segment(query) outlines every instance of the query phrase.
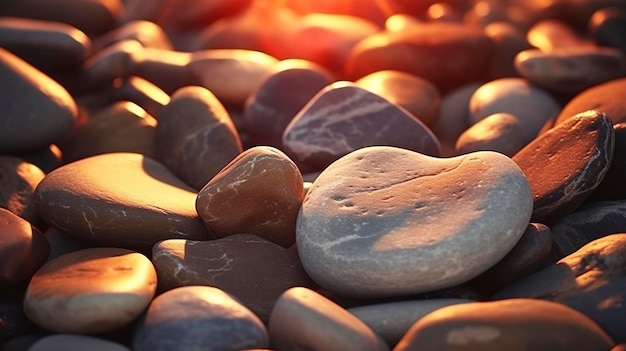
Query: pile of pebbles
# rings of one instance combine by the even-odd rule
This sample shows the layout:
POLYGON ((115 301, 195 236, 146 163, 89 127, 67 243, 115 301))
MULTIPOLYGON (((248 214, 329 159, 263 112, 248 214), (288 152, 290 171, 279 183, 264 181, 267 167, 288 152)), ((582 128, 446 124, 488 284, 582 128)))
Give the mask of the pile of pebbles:
POLYGON ((233 350, 383 350, 626 350, 626 2, 614 0, 497 1, 331 0, 25 0, 0 2, 0 250, 0 347, 3 351, 82 350, 233 350))

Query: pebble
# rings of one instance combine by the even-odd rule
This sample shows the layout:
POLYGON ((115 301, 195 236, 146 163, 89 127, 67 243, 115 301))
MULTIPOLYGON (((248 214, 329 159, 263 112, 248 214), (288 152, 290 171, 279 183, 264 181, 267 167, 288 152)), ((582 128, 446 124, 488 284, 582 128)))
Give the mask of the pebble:
POLYGON ((443 95, 440 112, 436 125, 433 129, 433 131, 440 141, 442 150, 442 156, 446 157, 455 156, 455 147, 458 137, 467 129, 471 126, 469 115, 469 102, 473 94, 482 85, 479 83, 470 83, 443 95))
POLYGON ((579 311, 595 321, 615 342, 620 343, 626 342, 626 307, 623 303, 623 293, 626 283, 624 272, 624 261, 626 246, 626 234, 622 233, 608 235, 592 241, 573 253, 561 259, 557 263, 516 282, 493 295, 493 299, 506 299, 520 297, 554 301, 579 311))
POLYGON ((35 165, 26 161, 21 158, 12 156, 0 156, 0 207, 8 210, 30 222, 36 225, 41 225, 40 220, 33 203, 34 192, 36 187, 45 175, 43 171, 35 165))
POLYGON ((33 227, 30 223, 4 208, 0 208, 0 292, 27 284, 36 271, 41 267, 47 259, 50 252, 50 245, 44 235, 37 228, 33 227))
POLYGON ((589 20, 589 32, 591 36, 598 45, 616 48, 622 52, 626 53, 626 41, 623 35, 621 35, 626 28, 626 11, 624 8, 616 7, 605 7, 595 11, 589 20))
POLYGON ((527 228, 532 210, 532 194, 526 177, 510 158, 498 153, 488 151, 478 152, 453 158, 441 159, 398 148, 380 146, 360 149, 345 156, 324 170, 315 181, 305 200, 298 216, 296 231, 297 248, 304 267, 313 280, 326 290, 348 297, 387 297, 427 292, 454 286, 469 280, 484 272, 505 256, 515 245, 527 228))
POLYGON ((133 336, 133 351, 175 351, 180 350, 189 351, 204 350, 227 351, 237 351, 249 348, 264 348, 268 346, 269 341, 267 329, 260 320, 251 312, 230 295, 215 287, 203 286, 187 286, 174 289, 161 294, 152 301, 144 317, 140 322, 133 336))
POLYGON ((280 150, 265 145, 248 149, 231 162, 201 189, 196 200, 196 209, 209 231, 219 238, 238 233, 248 233, 257 235, 285 247, 291 246, 295 241, 295 227, 296 217, 304 196, 302 175, 296 165, 280 150))
POLYGON ((159 277, 159 290, 163 291, 190 285, 204 285, 216 287, 233 296, 258 316, 262 321, 267 322, 275 302, 284 291, 295 286, 303 286, 312 287, 313 285, 303 268, 295 250, 285 248, 252 234, 235 234, 225 238, 207 241, 196 241, 176 239, 165 240, 156 244, 152 251, 152 260, 159 277))
POLYGON ((440 350, 462 349, 467 350, 529 350, 561 351, 574 350, 608 350, 616 344, 597 324, 584 315, 571 308, 557 303, 530 299, 511 299, 501 301, 466 303, 441 308, 427 315, 414 324, 393 351, 423 350, 421 349, 440 350))
POLYGON ((236 127, 224 107, 211 91, 199 86, 187 86, 178 90, 171 96, 171 100, 159 113, 154 140, 154 146, 157 160, 161 161, 173 173, 196 190, 201 189, 224 167, 243 151, 242 145, 236 127))
POLYGON ((575 210, 600 183, 611 165, 614 143, 614 131, 610 118, 604 113, 591 110, 573 116, 535 139, 516 154, 512 158, 524 172, 533 190, 534 203, 533 216, 533 221, 547 224, 575 210))
MULTIPOLYGON (((492 65, 488 76, 490 80, 508 77, 518 77, 519 75, 515 67, 514 60, 518 53, 533 48, 527 41, 525 33, 513 24, 503 21, 496 21, 489 24, 484 27, 485 34, 495 43, 495 51, 492 65)), ((487 2, 478 2, 476 6, 479 4, 484 4, 487 2)))
POLYGON ((129 351, 131 350, 117 343, 100 338, 89 336, 74 334, 55 334, 43 338, 33 344, 27 351, 53 351, 57 350, 72 351, 81 351, 85 350, 96 351, 129 351))
POLYGON ((545 19, 535 23, 527 32, 527 37, 530 44, 544 52, 550 52, 555 49, 561 48, 584 47, 594 46, 592 41, 580 36, 566 23, 560 20, 554 19, 545 19))
POLYGON ((350 82, 335 82, 321 91, 298 113, 287 127, 283 135, 283 145, 285 153, 289 156, 302 168, 312 171, 320 171, 339 158, 353 151, 364 147, 376 145, 386 145, 400 147, 434 156, 440 155, 440 146, 438 140, 429 128, 417 118, 398 106, 375 94, 350 82))
POLYGON ((533 85, 521 78, 501 78, 483 84, 473 94, 469 102, 470 116, 470 123, 474 124, 482 119, 495 113, 509 113, 518 119, 524 130, 523 139, 524 146, 534 139, 546 122, 560 111, 560 106, 555 98, 542 89, 533 85))
POLYGON ((197 194, 161 164, 140 154, 128 153, 112 153, 89 157, 60 167, 48 174, 39 184, 35 191, 35 202, 39 215, 49 224, 80 240, 104 246, 116 246, 134 249, 150 249, 156 242, 166 239, 180 238, 200 240, 209 238, 209 234, 204 227, 194 207, 197 194))
POLYGON ((148 258, 138 253, 126 249, 101 247, 82 250, 61 256, 44 264, 32 278, 26 290, 24 301, 24 310, 29 318, 44 329, 60 333, 100 333, 114 330, 133 322, 146 308, 155 294, 157 282, 156 271, 148 258))
POLYGON ((495 113, 482 119, 463 132, 457 139, 455 147, 455 151, 457 155, 469 153, 477 151, 485 151, 489 150, 498 152, 511 157, 521 149, 524 145, 524 130, 518 118, 508 113, 495 113))
POLYGON ((77 116, 77 107, 72 97, 62 86, 40 71, 5 49, 0 48, 0 79, 3 83, 3 92, 0 96, 0 105, 4 106, 0 126, 0 153, 22 152, 45 147, 50 144, 59 141, 69 133, 77 116))
POLYGON ((620 91, 626 88, 626 78, 620 78, 588 88, 578 94, 568 101, 566 105, 561 109, 556 118, 555 124, 561 124, 572 116, 591 109, 607 114, 611 119, 614 124, 626 121, 626 100, 622 99, 620 91))
POLYGON ((338 305, 312 290, 302 287, 295 287, 286 291, 280 296, 273 309, 268 328, 272 347, 279 350, 295 350, 299 349, 317 351, 330 350, 357 351, 386 351, 390 350, 384 341, 362 321, 338 305))
POLYGON ((173 45, 168 36, 161 27, 153 22, 145 20, 136 20, 124 24, 100 36, 93 42, 94 52, 98 52, 106 47, 123 40, 136 40, 144 47, 168 50, 173 50, 173 45))

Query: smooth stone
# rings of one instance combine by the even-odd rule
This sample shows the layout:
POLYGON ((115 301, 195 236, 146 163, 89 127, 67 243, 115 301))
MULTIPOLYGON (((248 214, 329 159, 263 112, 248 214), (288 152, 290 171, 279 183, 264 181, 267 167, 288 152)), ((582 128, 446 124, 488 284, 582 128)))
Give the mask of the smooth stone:
POLYGON ((0 98, 0 103, 3 107, 3 117, 0 121, 0 153, 27 151, 43 147, 59 141, 69 133, 77 116, 77 108, 73 99, 65 89, 55 81, 15 55, 5 50, 0 48, 0 79, 3 83, 3 93, 0 98))
POLYGON ((549 260, 553 242, 550 228, 540 223, 530 223, 528 227, 514 248, 500 261, 488 270, 466 284, 486 295, 490 295, 519 279, 523 277, 531 274, 545 267, 549 260))
POLYGON ((508 113, 495 113, 482 119, 463 132, 456 141, 455 150, 457 155, 480 151, 485 151, 489 150, 499 152, 510 157, 519 151, 524 145, 524 131, 519 119, 508 113))
POLYGON ((626 74, 626 58, 622 52, 614 48, 590 47, 567 47, 553 49, 548 52, 544 52, 538 49, 531 49, 522 51, 515 58, 515 67, 520 76, 526 78, 529 82, 556 94, 561 94, 567 96, 572 96, 586 89, 608 81, 622 77, 626 74))
POLYGON ((166 240, 156 244, 152 251, 152 260, 159 277, 159 290, 170 290, 181 286, 196 285, 214 286, 233 296, 258 316, 262 321, 267 322, 275 302, 284 291, 295 286, 306 286, 311 287, 312 283, 303 269, 295 250, 287 249, 252 234, 235 234, 225 238, 210 241, 166 240))
POLYGON ((358 318, 330 300, 312 290, 302 287, 294 287, 284 292, 274 306, 268 328, 272 347, 279 350, 294 350, 298 349, 316 351, 332 350, 355 351, 388 351, 389 347, 377 334, 358 318))
POLYGON ((188 86, 178 90, 171 96, 171 100, 159 113, 154 143, 156 158, 182 180, 198 191, 202 188, 224 167, 242 152, 243 148, 236 128, 227 111, 213 93, 205 88, 196 86, 188 86))
MULTIPOLYGON (((519 76, 514 65, 514 59, 519 52, 533 47, 527 41, 525 33, 513 24, 505 21, 496 21, 489 24, 484 27, 485 34, 495 43, 495 51, 488 79, 490 80, 507 77, 515 77, 519 76)), ((476 6, 479 4, 485 4, 488 2, 479 2, 476 6)))
POLYGON ((626 9, 618 7, 606 7, 595 11, 589 20, 589 34, 599 46, 615 47, 626 54, 626 40, 622 34, 626 29, 626 9))
POLYGON ((552 18, 548 18, 536 22, 532 27, 528 29, 527 36, 529 43, 543 52, 549 52, 555 49, 563 48, 582 47, 590 47, 595 46, 593 42, 581 36, 569 25, 563 21, 552 18))
POLYGON ((266 348, 269 342, 267 330, 261 321, 251 312, 231 296, 217 288, 205 286, 186 286, 167 291, 154 299, 134 333, 133 342, 133 350, 138 351, 148 350, 153 351, 196 351, 205 350, 228 351, 237 351, 248 348, 266 348))
POLYGON ((41 70, 79 67, 91 52, 91 41, 87 35, 76 28, 62 23, 18 18, 5 17, 0 19, 0 46, 20 57, 41 70))
POLYGON ((86 350, 95 351, 131 351, 126 347, 117 343, 100 338, 90 336, 74 334, 55 334, 42 338, 31 346, 27 351, 55 351, 59 350, 70 351, 82 351, 86 350))
POLYGON ((587 199, 587 202, 603 200, 626 199, 626 182, 622 181, 626 178, 626 148, 626 123, 622 122, 613 126, 615 137, 613 159, 609 169, 601 182, 587 199))
POLYGON ((280 150, 265 145, 246 150, 231 162, 202 188, 198 194, 196 202, 196 210, 210 232, 220 238, 239 233, 255 234, 285 247, 291 246, 295 241, 295 232, 296 218, 304 196, 302 175, 296 165, 280 150))
POLYGON ((6 209, 0 207, 0 291, 10 288, 22 286, 28 282, 36 271, 42 266, 47 259, 50 252, 50 245, 44 235, 37 228, 33 227, 30 223, 6 209))
MULTIPOLYGON (((115 79, 124 79, 134 75, 138 71, 138 67, 145 59, 146 51, 139 41, 132 39, 126 39, 114 43, 96 52, 85 61, 83 65, 81 75, 83 79, 89 82, 94 86, 99 87, 110 85, 115 79)), ((184 59, 176 66, 179 73, 186 62, 188 62, 188 54, 182 55, 184 59)), ((173 66, 171 55, 163 54, 160 60, 167 60, 170 66, 173 66)), ((161 70, 161 75, 167 78, 173 77, 169 71, 161 70)), ((157 85, 161 88, 160 81, 156 81, 148 79, 157 85)), ((174 83, 180 85, 180 76, 174 83)), ((158 50, 166 53, 170 51, 158 50)))
POLYGON ((138 253, 126 249, 101 247, 81 250, 61 256, 44 264, 31 279, 24 298, 24 311, 31 320, 45 329, 59 333, 98 333, 115 330, 132 322, 145 310, 155 294, 157 283, 156 271, 148 258, 138 253))
POLYGON ((584 202, 587 196, 599 185, 610 166, 612 159, 614 143, 614 135, 613 126, 609 117, 604 113, 591 110, 573 116, 568 120, 554 127, 538 137, 513 156, 513 161, 518 164, 526 176, 533 190, 534 204, 532 221, 547 224, 573 211, 584 202))
POLYGON ((386 70, 398 70, 413 74, 429 81, 434 84, 442 94, 468 83, 485 79, 488 73, 494 50, 494 44, 484 33, 482 29, 476 28, 467 25, 452 23, 434 22, 421 24, 400 32, 383 32, 373 35, 362 41, 354 47, 346 65, 346 74, 349 79, 355 80, 377 71, 386 70), (459 60, 458 57, 467 57, 472 56, 472 60, 459 60))
POLYGON ((481 83, 470 83, 443 95, 440 111, 436 126, 432 129, 441 144, 442 152, 441 156, 446 157, 455 156, 455 145, 458 138, 465 130, 471 126, 469 116, 469 102, 473 94, 481 85, 481 83))
POLYGON ((118 79, 113 82, 111 94, 111 101, 131 101, 143 108, 148 114, 154 117, 158 116, 162 108, 170 102, 170 96, 157 86, 151 82, 139 77, 131 76, 125 79, 118 79))
POLYGON ((367 146, 380 145, 394 146, 434 156, 440 155, 440 146, 436 137, 425 124, 402 108, 375 94, 350 82, 336 82, 322 90, 293 119, 283 134, 283 150, 299 165, 311 167, 313 171, 320 171, 339 158, 353 151, 367 146))
POLYGON ((501 78, 485 83, 475 91, 470 100, 469 106, 471 123, 475 124, 480 120, 495 113, 508 113, 518 118, 524 130, 523 143, 527 144, 535 138, 548 119, 559 113, 561 108, 556 100, 544 90, 529 83, 523 78, 501 78))
POLYGON ((282 136, 285 129, 290 122, 297 114, 320 90, 334 81, 333 76, 323 67, 309 61, 292 59, 283 61, 277 64, 275 72, 265 79, 254 94, 248 99, 244 108, 244 119, 250 133, 257 144, 266 145, 282 148, 282 136))
POLYGON ((18 157, 0 155, 0 208, 4 208, 32 223, 36 225, 40 224, 40 219, 36 212, 33 202, 35 188, 44 177, 45 173, 37 166, 18 157))
POLYGON ((352 314, 358 318, 373 330, 377 334, 392 348, 393 348, 415 322, 426 315, 440 308, 456 304, 472 302, 472 300, 458 299, 447 299, 414 300, 374 304, 350 308, 347 310, 352 314))
POLYGON ((621 122, 626 122, 626 100, 622 98, 621 92, 626 88, 626 78, 620 78, 588 88, 575 96, 564 106, 558 114, 555 121, 555 125, 562 123, 574 115, 592 109, 606 113, 615 125, 621 122))
POLYGON ((149 249, 159 240, 180 238, 196 240, 208 239, 209 235, 195 209, 196 192, 176 177, 161 164, 140 154, 126 153, 113 153, 89 157, 60 167, 48 174, 39 184, 35 192, 35 202, 39 215, 47 222, 77 239, 99 245, 144 249, 149 249))
POLYGON ((440 113, 441 99, 438 90, 433 84, 426 80, 417 76, 404 72, 387 70, 372 73, 354 82, 359 86, 392 102, 404 108, 430 128, 435 126, 440 113))
POLYGON ((160 26, 153 22, 145 20, 136 20, 121 25, 94 39, 93 45, 95 53, 96 52, 119 41, 130 39, 138 41, 144 47, 148 47, 168 50, 172 50, 173 46, 168 36, 160 26))
POLYGON ((155 132, 157 124, 157 120, 140 107, 132 102, 120 101, 100 111, 89 118, 86 122, 75 129, 60 145, 65 163, 69 163, 92 156, 118 152, 138 153, 154 159, 155 132))
POLYGON ((626 232, 626 200, 616 200, 612 201, 602 201, 590 203, 567 215, 560 218, 551 225, 552 238, 554 242, 553 249, 553 256, 556 256, 558 260, 578 250, 590 242, 596 240, 613 233, 626 232))
POLYGON ((577 251, 560 260, 555 264, 518 281, 501 290, 491 297, 496 299, 522 297, 554 301, 579 311, 595 321, 609 335, 618 343, 626 342, 626 307, 623 302, 626 285, 626 274, 624 257, 626 257, 626 234, 619 233, 605 236, 589 243, 577 251))
POLYGON ((500 301, 467 303, 442 308, 430 313, 415 323, 394 349, 394 351, 425 350, 451 350, 455 349, 470 350, 536 350, 555 351, 584 350, 592 351, 599 350, 609 350, 614 344, 613 340, 595 323, 587 317, 575 310, 554 302, 529 299, 512 299, 500 301))
POLYGON ((387 297, 433 291, 457 285, 473 278, 487 270, 501 259, 513 248, 528 226, 532 209, 532 193, 526 177, 510 158, 496 152, 484 151, 446 159, 435 158, 398 148, 380 146, 364 148, 351 153, 326 168, 315 181, 305 200, 298 216, 296 231, 296 243, 304 267, 313 280, 326 290, 348 297, 387 297))

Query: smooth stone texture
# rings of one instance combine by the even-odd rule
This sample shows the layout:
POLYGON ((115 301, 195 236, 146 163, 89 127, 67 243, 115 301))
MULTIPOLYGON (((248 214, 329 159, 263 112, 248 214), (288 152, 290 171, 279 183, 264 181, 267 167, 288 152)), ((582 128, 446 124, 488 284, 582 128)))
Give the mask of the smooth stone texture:
POLYGON ((0 208, 4 208, 34 224, 37 225, 40 221, 33 203, 34 192, 36 187, 46 174, 38 167, 18 157, 0 155, 0 208))
POLYGON ((524 130, 519 120, 514 116, 508 113, 496 113, 482 119, 466 130, 460 135, 456 142, 455 148, 456 154, 464 154, 479 151, 485 151, 489 150, 499 152, 510 157, 519 151, 524 145, 524 130))
POLYGON ((577 251, 560 260, 555 264, 518 281, 495 294, 492 298, 499 299, 506 298, 525 297, 553 301, 566 305, 586 315, 593 320, 618 343, 626 342, 626 307, 623 302, 626 283, 625 259, 626 255, 626 234, 618 233, 609 235, 590 242, 577 251))
POLYGON ((295 250, 285 248, 251 234, 235 234, 225 238, 210 241, 166 240, 156 244, 152 251, 152 260, 158 273, 160 290, 170 290, 180 286, 197 285, 214 286, 233 296, 258 316, 262 321, 267 322, 275 302, 284 291, 295 286, 312 286, 312 283, 306 274, 295 250))
POLYGON ((455 145, 458 138, 465 130, 471 126, 469 118, 469 102, 473 93, 482 85, 479 83, 470 83, 454 90, 444 95, 442 100, 440 112, 436 125, 433 130, 441 144, 442 150, 441 157, 446 157, 455 156, 455 145))
POLYGON ((159 113, 154 143, 156 158, 160 161, 182 180, 197 190, 205 186, 218 172, 243 151, 240 139, 237 130, 225 108, 212 92, 202 87, 194 86, 188 86, 178 90, 172 95, 171 100, 159 113))
POLYGON ((626 182, 622 181, 626 178, 626 148, 626 123, 622 122, 613 126, 615 137, 613 160, 609 169, 605 175, 602 181, 596 188, 592 194, 587 198, 587 202, 602 200, 626 199, 626 182))
POLYGON ((55 351, 59 350, 70 351, 82 351, 86 350, 93 351, 131 351, 128 348, 120 344, 103 339, 89 336, 73 334, 57 334, 45 337, 33 344, 27 351, 55 351))
POLYGON ((321 89, 330 84, 334 79, 330 73, 323 67, 308 61, 294 59, 282 61, 277 64, 275 72, 264 80, 255 93, 248 99, 244 108, 244 119, 248 130, 257 144, 274 146, 278 148, 282 148, 282 134, 289 123, 296 115, 321 89))
POLYGON ((591 109, 606 113, 610 117, 613 124, 617 124, 621 122, 626 122, 626 99, 623 99, 621 92, 626 88, 626 78, 620 78, 589 88, 576 95, 565 105, 557 116, 555 121, 555 125, 562 123, 574 115, 591 109))
POLYGON ((591 351, 600 350, 609 350, 614 344, 610 337, 596 324, 586 316, 566 306, 551 302, 527 299, 513 299, 500 301, 459 304, 439 309, 427 315, 414 324, 393 351, 432 350, 534 350, 556 351, 585 350, 591 351))
POLYGON ((196 200, 196 210, 210 232, 219 238, 238 233, 248 233, 257 235, 285 247, 291 246, 295 241, 295 226, 296 218, 304 196, 303 181, 299 168, 283 153, 277 149, 265 146, 260 146, 246 150, 231 162, 201 189, 196 200))
POLYGON ((4 208, 0 208, 0 291, 10 288, 21 286, 27 283, 38 269, 47 259, 50 252, 50 245, 44 235, 40 231, 25 220, 4 208))
POLYGON ((364 147, 376 145, 385 145, 403 148, 434 156, 440 155, 440 146, 438 140, 425 124, 402 108, 350 82, 337 82, 323 89, 298 113, 287 127, 283 135, 283 145, 285 152, 299 165, 309 166, 316 171, 322 170, 339 158, 353 151, 364 147))
POLYGON ((168 291, 156 297, 150 305, 146 314, 135 331, 133 339, 133 351, 197 351, 204 350, 227 351, 237 351, 248 348, 266 348, 269 342, 267 330, 260 320, 250 311, 229 295, 217 288, 205 286, 187 286, 168 291))
POLYGON ((356 317, 338 305, 312 290, 301 287, 295 287, 284 292, 275 304, 268 327, 271 340, 271 346, 279 350, 295 350, 299 349, 314 351, 336 350, 349 351, 385 351, 390 349, 381 338, 364 323, 356 317))
POLYGON ((355 80, 374 72, 384 70, 397 70, 407 72, 425 79, 433 83, 440 92, 444 93, 468 83, 485 79, 488 72, 494 51, 494 43, 479 29, 466 25, 453 23, 433 22, 410 27, 400 32, 384 32, 373 35, 362 41, 354 47, 346 65, 346 74, 349 79, 355 80), (472 56, 472 60, 461 60, 457 58, 472 56))
POLYGON ((470 100, 469 106, 470 110, 470 120, 473 124, 486 117, 495 113, 508 113, 518 118, 524 130, 524 144, 528 143, 536 137, 541 128, 550 118, 559 113, 560 107, 556 100, 545 91, 530 84, 522 78, 501 78, 485 83, 475 91, 470 100))
POLYGON ((548 18, 535 22, 527 32, 527 37, 530 44, 544 52, 549 52, 555 49, 578 47, 586 47, 595 46, 592 41, 581 36, 567 23, 561 20, 552 18, 548 18))
POLYGON ((160 49, 171 50, 174 48, 167 35, 160 26, 153 22, 144 20, 136 20, 121 25, 94 39, 93 45, 95 53, 96 52, 119 41, 130 39, 138 41, 143 47, 148 47, 160 49))
MULTIPOLYGON (((507 77, 515 77, 519 76, 514 65, 514 57, 522 51, 533 47, 527 41, 525 33, 513 24, 506 21, 496 21, 489 24, 484 27, 485 34, 495 43, 495 51, 490 71, 488 76, 488 80, 507 77)), ((475 7, 483 5, 488 2, 478 2, 475 7)))
POLYGON ((109 153, 121 152, 138 153, 154 159, 155 130, 157 123, 154 117, 148 114, 139 106, 131 102, 121 101, 110 106, 93 115, 83 124, 77 128, 60 144, 63 154, 63 161, 67 163, 92 156, 109 153))
POLYGON ((130 323, 142 313, 151 301, 156 291, 157 279, 156 271, 148 258, 130 250, 115 248, 91 248, 67 254, 48 262, 38 270, 30 282, 24 300, 24 310, 28 317, 38 325, 48 330, 61 333, 97 333, 115 330, 130 323))
POLYGON ((548 52, 544 52, 538 49, 531 49, 520 52, 515 58, 515 67, 521 76, 525 78, 531 83, 557 94, 562 94, 566 96, 572 96, 590 87, 615 79, 622 77, 626 74, 626 58, 622 52, 616 49, 610 48, 582 47, 568 47, 566 48, 556 48, 548 52))
POLYGON ((348 311, 367 325, 376 333, 392 348, 393 348, 415 322, 429 313, 443 307, 463 303, 473 302, 472 300, 458 299, 447 299, 412 300, 375 304, 349 308, 348 311))
POLYGON ((296 242, 303 265, 313 280, 326 290, 348 297, 387 297, 433 291, 460 284, 482 273, 499 261, 513 248, 527 227, 532 211, 532 195, 529 184, 521 170, 507 157, 501 154, 487 151, 446 159, 434 158, 406 150, 389 147, 370 147, 353 152, 329 166, 315 181, 305 200, 298 216, 296 242))
POLYGON ((441 99, 437 88, 430 82, 417 76, 405 72, 389 70, 385 70, 372 73, 354 82, 361 87, 388 100, 404 108, 430 128, 433 128, 437 123, 440 111, 441 99))
POLYGON ((3 117, 0 121, 0 153, 26 151, 44 147, 51 143, 58 142, 70 131, 77 115, 77 108, 73 99, 61 85, 12 53, 0 48, 0 79, 3 83, 0 98, 0 104, 3 108, 3 117))
POLYGON ((614 145, 614 130, 610 119, 605 113, 591 110, 576 115, 546 132, 527 145, 512 158, 520 167, 530 182, 534 198, 533 221, 547 224, 575 210, 600 183, 611 165, 614 145))
POLYGON ((41 217, 48 223, 78 239, 95 244, 132 248, 149 249, 159 240, 180 238, 198 240, 208 239, 209 234, 204 227, 194 207, 196 196, 195 192, 171 173, 161 164, 140 154, 126 153, 113 153, 89 157, 63 166, 48 174, 40 183, 35 192, 35 204, 41 217))

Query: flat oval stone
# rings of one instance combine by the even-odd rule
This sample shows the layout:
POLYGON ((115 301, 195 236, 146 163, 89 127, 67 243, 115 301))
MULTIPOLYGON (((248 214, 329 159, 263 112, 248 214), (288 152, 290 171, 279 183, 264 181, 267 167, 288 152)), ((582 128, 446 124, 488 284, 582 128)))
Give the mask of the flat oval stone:
POLYGON ((626 121, 626 100, 622 98, 621 92, 626 88, 626 78, 620 78, 588 88, 575 96, 565 105, 555 119, 555 125, 562 123, 574 115, 591 109, 606 113, 614 124, 626 121))
POLYGON ((385 341, 389 346, 393 348, 414 323, 431 312, 443 307, 463 303, 473 302, 472 300, 444 298, 440 299, 416 300, 399 301, 399 302, 378 303, 350 308, 347 310, 367 325, 385 341))
POLYGON ((397 70, 407 72, 425 79, 431 82, 443 93, 471 82, 485 80, 494 50, 493 42, 486 36, 482 30, 466 25, 453 23, 433 22, 409 27, 405 31, 397 32, 384 32, 370 36, 362 41, 354 47, 346 65, 346 74, 350 79, 355 80, 374 72, 384 70, 397 70), (470 55, 473 60, 458 60, 459 57, 466 57, 470 55))
POLYGON ((322 170, 337 159, 353 151, 364 147, 376 145, 386 145, 404 148, 430 155, 437 156, 440 152, 440 146, 435 136, 426 125, 407 111, 379 96, 349 82, 337 82, 323 89, 293 119, 283 134, 283 145, 285 152, 298 164, 307 165, 317 171, 322 170))
POLYGON ((70 131, 77 116, 77 108, 73 99, 63 87, 46 75, 10 52, 0 48, 0 79, 3 83, 3 92, 0 96, 0 104, 3 108, 3 117, 0 121, 0 153, 27 151, 43 147, 59 141, 70 131))
POLYGON ((347 297, 386 297, 427 292, 454 286, 467 281, 485 271, 505 256, 514 246, 527 228, 532 210, 532 194, 527 180, 519 168, 507 157, 499 153, 484 151, 447 159, 439 159, 402 149, 389 147, 369 147, 353 152, 334 163, 318 176, 305 199, 299 214, 296 230, 297 247, 304 267, 313 280, 326 290, 347 297))
POLYGON ((456 142, 455 150, 457 154, 464 154, 479 151, 496 151, 511 157, 521 149, 524 145, 524 130, 519 120, 514 116, 508 113, 496 113, 482 119, 469 128, 460 135, 456 142))
POLYGON ((202 87, 194 86, 188 86, 178 90, 172 95, 171 100, 159 113, 154 143, 156 158, 172 171, 177 176, 195 189, 199 190, 225 166, 242 152, 243 148, 236 128, 228 113, 218 99, 208 90, 202 87))
POLYGON ((553 301, 570 307, 584 314, 596 322, 615 342, 620 343, 626 342, 626 307, 623 303, 623 293, 626 288, 626 272, 625 268, 626 246, 626 234, 618 233, 605 236, 589 243, 577 251, 560 260, 555 264, 515 282, 492 296, 497 299, 523 297, 553 301))
POLYGON ((63 158, 66 163, 96 155, 118 152, 125 152, 142 154, 148 157, 154 158, 155 131, 157 123, 156 119, 140 107, 132 102, 121 101, 106 108, 93 115, 83 124, 77 128, 60 144, 63 152, 63 158))
POLYGON ((43 338, 33 344, 27 351, 51 351, 55 350, 74 351, 81 351, 85 350, 96 351, 131 351, 128 348, 120 344, 100 338, 90 336, 74 334, 55 334, 43 338))
POLYGON ((195 209, 196 193, 159 163, 140 154, 126 153, 110 153, 91 157, 67 164, 49 173, 40 183, 35 191, 35 204, 40 215, 46 222, 66 232, 75 238, 96 244, 149 250, 157 242, 165 239, 182 238, 198 240, 207 239, 209 235, 203 225, 195 209))
POLYGON ((530 182, 534 198, 533 221, 541 223, 549 223, 576 209, 595 188, 600 183, 611 164, 614 144, 614 131, 610 118, 604 113, 592 110, 573 116, 567 121, 556 126, 540 136, 514 155, 512 159, 519 165, 530 182))
POLYGON ((6 290, 10 288, 20 287, 28 282, 36 271, 41 267, 48 258, 50 251, 50 245, 45 236, 28 222, 9 211, 0 207, 0 291, 6 290))
POLYGON ((530 299, 512 299, 500 301, 467 303, 441 308, 427 315, 415 323, 394 349, 396 351, 431 349, 498 350, 528 350, 563 351, 574 350, 609 350, 614 344, 610 337, 595 323, 584 315, 568 307, 557 303, 530 299))
POLYGON ((0 156, 0 207, 7 209, 15 214, 38 226, 40 220, 33 203, 34 192, 36 187, 46 174, 37 166, 18 157, 8 156, 0 156))
POLYGON ((528 143, 535 138, 545 123, 560 111, 560 106, 554 98, 542 89, 531 84, 521 78, 500 78, 484 84, 474 92, 470 100, 470 120, 473 124, 486 117, 495 113, 508 113, 519 119, 524 131, 524 144, 528 143))
POLYGON ((208 229, 219 238, 238 233, 248 233, 257 235, 285 247, 291 246, 295 241, 295 221, 304 196, 302 175, 296 165, 281 151, 271 147, 259 146, 246 150, 231 162, 201 189, 196 200, 196 210, 208 229))
POLYGON ((97 333, 115 330, 130 323, 144 311, 155 294, 157 281, 156 271, 148 258, 131 250, 115 248, 92 248, 66 254, 48 262, 38 270, 29 283, 24 300, 24 309, 28 317, 38 325, 48 330, 60 333, 97 333))
POLYGON ((233 296, 265 322, 269 321, 270 314, 275 302, 284 291, 295 286, 313 286, 304 270, 295 250, 285 248, 252 234, 235 234, 225 238, 207 241, 196 241, 175 239, 158 242, 152 249, 152 260, 158 273, 160 290, 170 290, 181 286, 196 285, 204 285, 216 287, 233 296))
POLYGON ((354 82, 361 87, 390 101, 404 108, 430 128, 432 128, 437 124, 437 120, 439 116, 441 101, 440 95, 437 89, 431 82, 419 77, 405 72, 389 70, 385 70, 372 73, 354 82))
POLYGON ((266 348, 269 342, 267 330, 260 320, 250 311, 229 295, 217 288, 205 286, 187 286, 171 290, 160 295, 152 301, 145 316, 140 322, 133 336, 133 351, 170 351, 213 350, 236 351, 248 348, 266 348))
POLYGON ((371 330, 367 325, 338 305, 312 290, 302 287, 294 287, 284 292, 275 304, 268 327, 273 347, 279 350, 291 350, 302 349, 314 351, 332 350, 357 351, 388 351, 389 348, 382 339, 371 330))

